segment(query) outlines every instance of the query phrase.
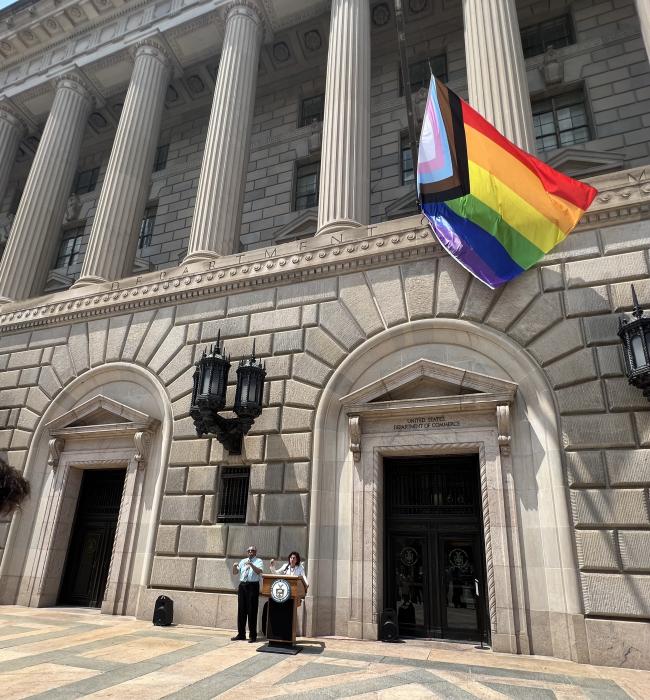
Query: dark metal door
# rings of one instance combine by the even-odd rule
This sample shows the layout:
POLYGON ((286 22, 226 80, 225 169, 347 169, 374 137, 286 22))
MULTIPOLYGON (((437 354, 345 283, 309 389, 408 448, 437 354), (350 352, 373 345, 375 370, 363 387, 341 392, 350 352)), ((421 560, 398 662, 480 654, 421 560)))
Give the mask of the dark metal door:
POLYGON ((86 470, 83 475, 74 523, 69 545, 59 597, 59 604, 89 607, 100 607, 104 596, 125 476, 125 470, 86 470))

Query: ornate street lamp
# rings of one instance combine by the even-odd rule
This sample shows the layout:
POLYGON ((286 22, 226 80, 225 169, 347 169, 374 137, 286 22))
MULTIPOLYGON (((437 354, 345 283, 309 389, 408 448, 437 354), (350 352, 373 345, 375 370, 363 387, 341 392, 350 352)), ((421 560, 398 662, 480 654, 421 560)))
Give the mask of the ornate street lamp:
POLYGON ((630 321, 624 316, 620 317, 618 334, 622 341, 625 361, 625 370, 629 383, 641 389, 645 397, 650 401, 650 317, 645 317, 644 312, 640 305, 633 285, 632 284, 633 314, 634 320, 630 321))
POLYGON ((230 358, 226 356, 219 334, 216 343, 207 354, 204 349, 193 376, 193 387, 190 414, 193 419, 197 435, 214 434, 219 442, 232 454, 241 454, 243 436, 247 434, 262 410, 263 393, 266 370, 262 363, 255 358, 255 340, 250 358, 241 361, 237 370, 237 382, 234 409, 237 418, 227 418, 217 414, 225 408, 228 375, 230 368, 230 358))

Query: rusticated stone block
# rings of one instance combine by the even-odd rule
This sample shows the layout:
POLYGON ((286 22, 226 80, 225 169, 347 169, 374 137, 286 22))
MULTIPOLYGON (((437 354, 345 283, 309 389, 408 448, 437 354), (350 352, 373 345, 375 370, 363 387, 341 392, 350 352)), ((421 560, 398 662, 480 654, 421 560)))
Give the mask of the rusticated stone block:
POLYGON ((566 416, 562 418, 562 435, 564 447, 570 449, 609 447, 634 447, 634 437, 629 414, 593 414, 587 415, 566 416))
POLYGON ((48 347, 53 346, 58 344, 62 344, 67 342, 71 326, 56 326, 38 330, 35 330, 32 334, 29 344, 29 348, 48 347))
POLYGON ((595 530, 585 531, 577 530, 578 553, 579 565, 582 570, 587 570, 591 569, 619 571, 618 557, 614 535, 614 531, 610 530, 595 530))
POLYGON ((285 395, 284 404, 308 407, 315 407, 317 404, 320 388, 316 387, 293 380, 287 380, 285 390, 285 395))
POLYGON ((337 295, 337 277, 323 278, 289 285, 277 288, 277 304, 278 308, 282 308, 290 306, 301 306, 318 302, 336 299, 337 295))
POLYGON ((610 411, 621 411, 642 410, 648 407, 647 399, 643 395, 641 391, 629 384, 627 378, 622 378, 606 379, 605 384, 608 402, 608 407, 610 411))
POLYGON ((27 397, 30 390, 26 388, 22 388, 18 389, 9 389, 0 391, 0 404, 3 408, 20 407, 26 403, 27 397))
POLYGON ((263 405, 267 406, 282 405, 284 404, 284 381, 279 381, 269 382, 265 382, 264 391, 263 405))
POLYGON ((245 557, 247 548, 252 545, 257 547, 257 555, 262 558, 278 557, 279 534, 280 528, 277 526, 258 526, 254 527, 239 525, 230 525, 229 530, 227 546, 227 555, 237 560, 239 560, 245 557))
POLYGON ((178 554, 183 555, 225 556, 228 530, 228 525, 220 524, 213 525, 183 525, 180 529, 180 537, 178 543, 178 554))
POLYGON ((407 313, 400 270, 399 266, 388 267, 370 270, 365 274, 383 318, 388 327, 407 321, 407 313))
POLYGON ((260 464, 251 465, 249 487, 252 492, 281 492, 283 487, 284 463, 271 463, 265 464, 260 464))
POLYGON ((293 434, 287 434, 271 435, 267 436, 266 455, 266 461, 296 461, 307 459, 311 456, 311 433, 297 433, 293 434))
POLYGON ((305 350, 327 364, 331 367, 336 367, 348 353, 329 335, 319 327, 313 327, 306 330, 306 335, 305 350))
POLYGON ((650 571, 650 531, 636 531, 620 530, 618 534, 623 568, 626 571, 650 571))
POLYGON ((173 441, 171 447, 169 461, 169 465, 203 465, 208 463, 209 439, 195 439, 191 440, 173 441))
POLYGON ((319 315, 320 321, 320 326, 329 332, 331 336, 337 339, 346 349, 351 350, 362 342, 366 337, 355 320, 345 306, 339 301, 334 301, 321 304, 319 315))
POLYGON ((648 271, 643 250, 627 253, 583 260, 566 262, 565 272, 568 288, 602 284, 612 281, 630 280, 646 276, 648 271))
POLYGON ((31 386, 39 384, 39 376, 41 371, 41 367, 33 367, 31 368, 25 368, 20 371, 20 375, 19 386, 31 386))
POLYGON ((576 525, 584 527, 593 527, 634 526, 639 525, 646 526, 650 524, 644 491, 640 489, 611 490, 607 489, 593 490, 572 490, 571 495, 576 525))
POLYGON ((264 461, 265 435, 248 435, 244 437, 242 455, 230 455, 224 447, 216 439, 212 440, 212 445, 210 459, 210 464, 222 464, 233 465, 264 461))
MULTIPOLYGON (((112 362, 121 359, 122 351, 129 328, 131 320, 131 314, 120 316, 109 318, 109 325, 106 343, 106 351, 105 362, 112 362)), ((79 372, 74 354, 71 352, 77 371, 79 372)))
POLYGON ((163 498, 160 520, 165 523, 188 523, 199 524, 201 521, 203 506, 202 496, 198 495, 165 495, 163 498))
POLYGON ((182 373, 187 372, 193 369, 192 365, 193 361, 193 346, 186 345, 180 349, 159 374, 159 377, 163 383, 168 384, 178 378, 182 373))
POLYGON ((205 495, 204 498, 202 521, 201 519, 202 524, 214 524, 216 521, 216 517, 217 497, 215 494, 205 495))
POLYGON ((582 574, 583 588, 585 592, 585 613, 593 615, 602 615, 635 618, 650 618, 650 577, 641 575, 605 574, 582 574))
POLYGON ((597 358, 601 377, 622 376, 623 370, 621 352, 619 346, 604 346, 596 348, 597 358))
POLYGON ((308 491, 310 487, 311 470, 311 466, 309 462, 288 462, 285 466, 284 490, 288 492, 293 492, 308 491))
POLYGON ((583 319, 586 341, 587 345, 614 344, 621 342, 617 335, 618 325, 618 318, 614 313, 609 315, 588 317, 583 319))
POLYGON ((281 330, 288 330, 300 327, 300 317, 301 311, 300 307, 295 306, 276 310, 253 314, 250 323, 250 332, 254 333, 273 332, 281 330))
POLYGON ((202 324, 201 335, 201 343, 215 341, 219 335, 223 339, 242 337, 248 335, 249 316, 244 315, 229 317, 213 321, 207 321, 202 324))
POLYGON ((448 257, 438 259, 437 276, 437 288, 435 304, 435 316, 453 317, 458 315, 462 301, 470 279, 469 273, 454 260, 448 257))
POLYGON ((564 281, 562 271, 562 266, 558 264, 559 265, 547 265, 540 268, 541 272, 543 290, 546 292, 560 290, 564 288, 564 281))
POLYGON ((525 346, 535 338, 562 319, 563 313, 559 293, 547 293, 542 296, 536 298, 518 319, 510 330, 509 335, 518 343, 525 346))
POLYGON ((317 325, 318 323, 318 311, 319 307, 318 304, 309 304, 302 307, 302 327, 304 328, 317 325))
POLYGON ((266 372, 266 377, 267 381, 289 378, 290 374, 291 356, 287 355, 282 356, 270 357, 265 360, 266 372))
POLYGON ((306 527, 296 526, 282 526, 280 536, 280 559, 286 558, 291 551, 296 551, 300 554, 304 566, 307 562, 307 555, 308 535, 306 527))
POLYGON ((214 493, 216 490, 218 467, 214 466, 197 466, 189 468, 187 483, 187 493, 214 493))
POLYGON ((544 257, 544 263, 564 260, 577 257, 598 256, 600 253, 597 231, 592 230, 574 232, 572 235, 568 236, 557 246, 544 257))
POLYGON ((545 365, 565 355, 569 354, 582 348, 584 344, 579 319, 562 321, 547 330, 528 345, 528 349, 541 365, 545 365))
POLYGON ((582 487, 589 486, 594 487, 605 486, 605 469, 603 461, 602 453, 598 451, 580 451, 578 452, 566 452, 566 460, 569 486, 574 487, 582 487))
POLYGON ((38 423, 40 416, 31 411, 27 408, 21 408, 19 416, 17 423, 17 427, 29 431, 33 431, 38 423))
POLYGON ((461 318, 476 321, 482 322, 499 292, 491 289, 481 282, 472 277, 470 280, 470 284, 461 313, 461 318))
POLYGON ((31 350, 27 350, 19 352, 15 352, 11 354, 8 365, 8 369, 20 369, 26 367, 30 367, 39 365, 41 361, 42 351, 41 349, 35 349, 31 350))
MULTIPOLYGON (((228 297, 228 315, 236 315, 263 311, 273 309, 275 305, 276 290, 265 288, 264 289, 256 290, 239 294, 234 294, 228 297)), ((200 317, 195 320, 202 320, 200 317)))
POLYGON ((133 360, 141 345, 143 339, 155 315, 155 310, 149 310, 140 312, 134 314, 125 342, 122 352, 122 358, 125 362, 133 360))
POLYGON ((545 370, 553 386, 556 388, 580 383, 588 380, 597 378, 597 373, 592 349, 583 349, 546 366, 545 370))
POLYGON ((261 496, 260 515, 260 523, 265 524, 306 524, 308 521, 308 494, 265 494, 261 496))
POLYGON ((597 380, 556 390, 556 395, 560 411, 564 415, 575 413, 600 412, 605 410, 605 406, 602 389, 600 381, 597 380))
POLYGON ((91 367, 97 367, 105 362, 105 353, 106 349, 109 323, 109 319, 100 319, 88 322, 88 337, 90 360, 91 367))
POLYGON ((155 550, 157 554, 171 555, 177 553, 178 536, 180 528, 178 525, 159 525, 157 535, 155 550))
MULTIPOLYGON (((50 402, 46 394, 38 386, 29 388, 26 401, 26 405, 36 413, 42 413, 50 403, 50 402)), ((3 395, 5 393, 0 391, 0 405, 7 407, 7 406, 11 405, 6 403, 3 395)), ((24 391, 22 390, 14 390, 17 391, 24 391)))
POLYGON ((340 277, 340 298, 368 337, 384 329, 384 325, 371 294, 367 283, 363 274, 358 273, 340 277))
POLYGON ((639 438, 640 445, 643 447, 650 447, 650 412, 642 412, 638 413, 634 413, 634 422, 639 438))
POLYGON ((433 316, 433 304, 435 285, 434 265, 432 261, 427 260, 402 265, 402 274, 409 317, 412 319, 429 318, 433 316))
POLYGON ((498 300, 486 319, 487 324, 504 332, 540 292, 539 273, 534 269, 526 272, 506 284, 498 300))
POLYGON ((176 326, 169 331, 162 342, 149 361, 148 365, 153 372, 159 373, 160 369, 165 366, 167 362, 177 355, 186 345, 185 337, 187 329, 183 326, 176 326))
MULTIPOLYGON (((75 372, 67 345, 64 345, 55 347, 52 357, 51 365, 63 387, 76 376, 75 372)), ((40 350, 35 352, 41 353, 40 350)))
MULTIPOLYGON (((221 298, 201 300, 178 305, 175 320, 175 324, 182 325, 200 321, 222 318, 225 314, 226 302, 226 298, 222 297, 221 298)), ((266 296, 271 296, 268 292, 266 296)))
POLYGON ((222 591, 235 591, 238 585, 238 578, 232 575, 232 560, 198 558, 197 563, 195 581, 195 590, 222 591))
MULTIPOLYGON (((617 313, 624 311, 630 312, 633 307, 633 301, 631 295, 630 282, 617 283, 610 286, 610 292, 612 300, 612 310, 617 313)), ((642 308, 647 308, 650 303, 650 279, 642 279, 634 281, 635 292, 642 308)))
POLYGON ((577 317, 607 313, 610 309, 610 305, 606 286, 600 286, 598 287, 588 287, 571 289, 564 292, 564 298, 567 317, 577 317))
POLYGON ((273 351, 276 355, 280 354, 302 352, 304 344, 303 342, 304 336, 303 329, 299 328, 298 329, 281 332, 273 334, 273 351))
POLYGON ((650 247, 650 230, 647 219, 634 222, 627 220, 624 224, 613 226, 608 226, 601 230, 601 236, 605 253, 608 254, 621 251, 632 248, 641 248, 646 249, 650 247))
POLYGON ((192 589, 193 585, 196 560, 193 558, 169 557, 155 556, 151 576, 151 586, 155 587, 164 588, 192 589))
POLYGON ((314 411, 302 408, 296 408, 285 406, 282 410, 282 421, 281 428, 282 432, 286 432, 307 431, 313 429, 314 415, 314 411))
POLYGON ((614 486, 646 485, 650 484, 650 450, 636 449, 638 450, 609 450, 605 452, 606 463, 609 476, 610 484, 614 486))
MULTIPOLYGON (((142 364, 148 364, 154 353, 170 332, 173 326, 175 307, 166 307, 159 309, 155 317, 148 328, 143 341, 136 355, 136 360, 142 364)), ((91 365, 92 363, 92 349, 91 351, 91 365)))
POLYGON ((14 388, 18 386, 21 371, 17 369, 9 371, 7 370, 0 372, 0 389, 10 388, 14 388))
POLYGON ((313 384, 317 387, 322 388, 333 371, 333 369, 310 355, 304 353, 293 357, 293 375, 295 379, 313 384))

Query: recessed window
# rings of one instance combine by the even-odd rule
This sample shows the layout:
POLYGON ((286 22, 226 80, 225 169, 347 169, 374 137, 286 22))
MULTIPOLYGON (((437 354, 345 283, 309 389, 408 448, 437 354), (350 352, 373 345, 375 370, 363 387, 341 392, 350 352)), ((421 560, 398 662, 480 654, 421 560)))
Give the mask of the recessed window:
POLYGON ((141 225, 138 242, 138 250, 140 250, 151 245, 157 210, 157 202, 149 205, 145 209, 141 225))
POLYGON ((298 125, 302 126, 323 121, 324 111, 324 93, 310 98, 303 99, 301 105, 300 124, 298 125))
MULTIPOLYGON (((423 59, 409 64, 409 79, 412 93, 416 92, 421 88, 428 88, 432 74, 442 82, 446 83, 448 79, 447 68, 447 58, 446 54, 441 54, 435 56, 423 59)), ((403 86, 401 68, 399 74, 399 92, 402 96, 404 91, 403 86)))
POLYGON ((158 145, 156 152, 153 171, 157 172, 165 169, 167 163, 169 148, 169 144, 158 145))
POLYGON ((300 210, 318 206, 320 169, 320 161, 299 165, 296 170, 296 180, 294 210, 300 210))
POLYGON ((85 228, 85 222, 78 226, 64 230, 61 242, 58 251, 54 267, 55 269, 64 268, 68 268, 81 262, 80 250, 85 228))
POLYGON ((557 95, 532 101, 533 120, 535 132, 537 151, 541 152, 582 143, 590 140, 591 134, 583 89, 579 89, 557 95))
POLYGON ((246 467, 222 467, 221 471, 219 507, 217 517, 217 522, 245 522, 248 496, 250 470, 246 467))
POLYGON ((526 58, 542 54, 550 47, 559 48, 575 43, 575 37, 571 20, 570 15, 566 15, 549 20, 521 29, 521 37, 524 56, 526 58))
POLYGON ((73 190, 77 194, 85 194, 94 191, 96 186, 99 172, 99 167, 82 171, 77 174, 73 190))
POLYGON ((415 177, 413 165, 412 153, 408 134, 402 134, 400 140, 401 175, 401 184, 406 184, 414 181, 415 177))

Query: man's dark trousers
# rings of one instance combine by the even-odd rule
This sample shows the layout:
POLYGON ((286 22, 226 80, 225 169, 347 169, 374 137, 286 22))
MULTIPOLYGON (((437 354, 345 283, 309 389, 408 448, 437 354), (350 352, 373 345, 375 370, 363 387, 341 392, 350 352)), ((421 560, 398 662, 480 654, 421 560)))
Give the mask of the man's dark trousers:
POLYGON ((259 582, 240 582, 238 590, 238 634, 241 638, 246 636, 246 621, 248 617, 248 625, 251 639, 256 639, 257 635, 257 620, 259 596, 259 582))

